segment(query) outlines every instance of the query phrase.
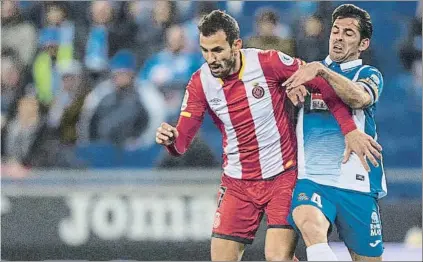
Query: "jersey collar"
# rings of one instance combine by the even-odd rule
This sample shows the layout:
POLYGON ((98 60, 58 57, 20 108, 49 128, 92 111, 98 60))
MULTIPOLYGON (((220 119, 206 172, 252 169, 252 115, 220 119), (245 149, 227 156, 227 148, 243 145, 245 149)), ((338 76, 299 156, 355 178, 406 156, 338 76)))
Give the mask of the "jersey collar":
MULTIPOLYGON (((339 64, 340 67, 342 71, 344 71, 358 66, 362 65, 362 59, 358 59, 356 60, 355 60, 339 64)), ((332 63, 337 64, 336 62, 332 61, 332 60, 329 55, 325 58, 324 63, 329 67, 332 63)))
MULTIPOLYGON (((228 79, 232 79, 237 78, 240 80, 242 80, 243 77, 246 64, 245 53, 244 55, 243 50, 240 50, 241 66, 239 71, 229 76, 228 75, 228 79)), ((216 78, 223 87, 224 81, 224 80, 220 78, 216 78)))

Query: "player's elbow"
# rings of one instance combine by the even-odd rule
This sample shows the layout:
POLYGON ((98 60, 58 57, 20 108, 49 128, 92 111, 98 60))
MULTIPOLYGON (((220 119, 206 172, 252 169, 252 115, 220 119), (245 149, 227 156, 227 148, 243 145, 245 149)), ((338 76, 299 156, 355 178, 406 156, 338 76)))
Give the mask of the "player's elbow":
POLYGON ((352 96, 354 97, 350 97, 350 100, 349 98, 347 102, 346 100, 346 104, 353 109, 362 109, 366 107, 370 104, 370 99, 369 99, 365 96, 352 96))
POLYGON ((347 104, 353 109, 360 109, 364 108, 364 103, 361 102, 361 101, 355 100, 357 101, 352 101, 347 104))

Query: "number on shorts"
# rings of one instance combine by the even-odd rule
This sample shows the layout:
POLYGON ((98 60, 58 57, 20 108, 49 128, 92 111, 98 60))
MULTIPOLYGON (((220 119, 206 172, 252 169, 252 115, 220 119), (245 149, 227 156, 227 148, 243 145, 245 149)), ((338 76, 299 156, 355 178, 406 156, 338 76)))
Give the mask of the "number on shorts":
POLYGON ((313 193, 312 198, 311 196, 311 201, 315 203, 321 208, 322 208, 321 199, 320 195, 316 193, 313 193))
POLYGON ((218 199, 217 208, 219 208, 220 207, 223 200, 223 198, 227 189, 226 187, 220 186, 218 194, 218 199))

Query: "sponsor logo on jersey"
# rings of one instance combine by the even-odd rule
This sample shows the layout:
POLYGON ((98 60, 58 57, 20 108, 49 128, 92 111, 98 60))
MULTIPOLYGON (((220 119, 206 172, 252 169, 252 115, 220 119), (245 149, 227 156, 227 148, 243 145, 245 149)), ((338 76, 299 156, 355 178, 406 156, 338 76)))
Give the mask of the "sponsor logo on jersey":
POLYGON ((365 180, 365 176, 364 175, 356 174, 356 180, 360 181, 364 181, 365 180))
POLYGON ((298 200, 301 201, 305 201, 309 200, 308 196, 304 193, 300 193, 298 196, 298 200))
POLYGON ((217 98, 212 98, 214 99, 209 100, 210 105, 217 106, 215 105, 219 105, 222 101, 221 99, 217 98))
POLYGON ((324 101, 321 94, 317 93, 312 93, 311 95, 311 99, 310 110, 328 110, 328 107, 324 101))

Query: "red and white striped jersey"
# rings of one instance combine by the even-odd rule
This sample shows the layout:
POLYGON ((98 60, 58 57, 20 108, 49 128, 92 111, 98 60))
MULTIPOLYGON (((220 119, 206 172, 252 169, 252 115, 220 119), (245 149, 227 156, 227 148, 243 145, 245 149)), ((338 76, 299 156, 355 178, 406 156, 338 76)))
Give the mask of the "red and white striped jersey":
MULTIPOLYGON (((180 155, 184 153, 201 125, 205 112, 208 111, 222 134, 223 140, 223 167, 225 175, 235 178, 260 180, 274 176, 289 168, 295 168, 297 163, 297 148, 294 124, 286 107, 287 94, 281 84, 298 69, 302 61, 273 50, 265 51, 257 49, 241 49, 241 70, 223 80, 213 77, 206 63, 193 75, 187 87, 177 128, 180 135, 171 146, 167 147, 169 152, 174 155, 180 155)), ((345 132, 353 130, 355 126, 348 109, 336 95, 332 88, 322 78, 316 78, 306 84, 313 88, 318 88, 322 93, 326 102, 345 132)))

